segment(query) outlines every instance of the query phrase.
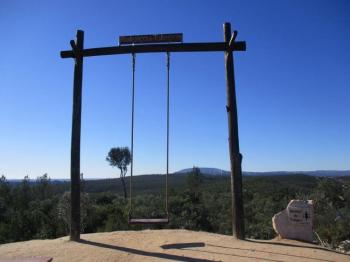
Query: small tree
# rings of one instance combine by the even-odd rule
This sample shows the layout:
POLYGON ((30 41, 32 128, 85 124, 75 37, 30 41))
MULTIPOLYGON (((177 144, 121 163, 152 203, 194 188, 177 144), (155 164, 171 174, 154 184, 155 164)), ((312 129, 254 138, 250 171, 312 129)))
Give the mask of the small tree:
MULTIPOLYGON (((67 191, 60 198, 57 207, 58 217, 63 223, 59 225, 63 227, 65 231, 65 235, 69 233, 71 217, 70 215, 71 211, 71 193, 67 191)), ((93 210, 90 198, 88 194, 81 193, 80 197, 81 197, 80 207, 81 213, 81 233, 85 232, 86 228, 90 227, 89 226, 89 219, 91 219, 91 215, 90 215, 92 208, 93 210)))
POLYGON ((192 170, 188 175, 186 181, 186 185, 188 190, 193 193, 196 197, 198 197, 201 183, 202 183, 202 176, 201 172, 199 168, 194 166, 192 170))
POLYGON ((120 178, 122 183, 124 194, 124 198, 127 198, 127 193, 126 189, 125 178, 127 171, 127 166, 130 164, 131 160, 131 155, 130 151, 128 147, 119 147, 115 148, 111 148, 106 159, 109 162, 111 166, 115 167, 115 166, 119 168, 120 170, 120 178))
POLYGON ((51 182, 51 180, 47 173, 46 173, 39 177, 38 176, 36 181, 36 185, 33 189, 34 192, 36 196, 39 200, 43 200, 48 199, 52 197, 53 189, 51 182))

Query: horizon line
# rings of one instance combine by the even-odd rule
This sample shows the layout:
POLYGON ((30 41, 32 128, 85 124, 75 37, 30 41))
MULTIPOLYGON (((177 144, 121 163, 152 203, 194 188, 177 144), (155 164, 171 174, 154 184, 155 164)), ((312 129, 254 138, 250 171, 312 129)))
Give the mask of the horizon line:
MULTIPOLYGON (((242 173, 294 173, 298 174, 302 173, 321 172, 350 172, 350 169, 343 169, 339 170, 333 169, 315 169, 313 170, 287 170, 265 171, 244 171, 243 169, 242 173)), ((116 179, 120 178, 119 176, 117 177, 93 177, 83 178, 86 180, 90 180, 109 179, 116 179)), ((145 174, 141 174, 134 175, 132 176, 137 176, 158 175, 165 175, 165 173, 147 173, 145 174)), ((48 178, 52 180, 70 180, 70 178, 69 177, 65 178, 58 178, 50 177, 48 174, 48 178)), ((0 174, 5 176, 6 180, 23 180, 25 176, 22 178, 7 178, 5 174, 0 174)), ((224 172, 230 173, 230 171, 218 168, 200 167, 199 168, 217 169, 220 170, 224 172)), ((186 168, 178 171, 173 172, 168 174, 173 174, 180 173, 185 170, 188 169, 192 169, 190 168, 186 168)), ((28 174, 29 180, 35 180, 42 176, 36 176, 36 178, 30 178, 28 174)), ((130 175, 126 176, 130 178, 130 175)), ((49 173, 45 173, 43 174, 47 174, 49 173)))

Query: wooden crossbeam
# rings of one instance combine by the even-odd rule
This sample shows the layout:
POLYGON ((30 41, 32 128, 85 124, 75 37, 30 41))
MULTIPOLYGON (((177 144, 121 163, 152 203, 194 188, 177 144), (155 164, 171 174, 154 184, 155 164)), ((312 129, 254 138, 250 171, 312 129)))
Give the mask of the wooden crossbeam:
MULTIPOLYGON (((168 52, 204 52, 227 51, 246 51, 246 45, 245 41, 238 41, 233 43, 232 47, 230 48, 228 43, 224 42, 197 43, 191 43, 169 44, 150 44, 130 46, 117 46, 85 49, 81 50, 83 57, 97 56, 108 55, 125 54, 134 53, 145 53, 168 52)), ((61 58, 75 58, 74 51, 70 50, 60 52, 61 58)))

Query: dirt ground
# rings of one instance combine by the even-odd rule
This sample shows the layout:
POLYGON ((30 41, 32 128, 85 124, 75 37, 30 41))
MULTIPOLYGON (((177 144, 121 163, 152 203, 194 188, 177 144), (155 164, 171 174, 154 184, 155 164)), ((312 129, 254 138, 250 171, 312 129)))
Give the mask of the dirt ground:
POLYGON ((0 260, 7 261, 8 258, 16 258, 38 256, 53 258, 53 262, 66 261, 140 261, 144 262, 149 261, 294 261, 350 261, 350 256, 323 249, 317 246, 296 241, 284 240, 261 241, 253 240, 240 241, 228 236, 203 232, 196 232, 184 230, 145 230, 143 231, 119 231, 107 233, 83 234, 81 243, 71 242, 66 237, 50 240, 36 240, 0 245, 0 260))

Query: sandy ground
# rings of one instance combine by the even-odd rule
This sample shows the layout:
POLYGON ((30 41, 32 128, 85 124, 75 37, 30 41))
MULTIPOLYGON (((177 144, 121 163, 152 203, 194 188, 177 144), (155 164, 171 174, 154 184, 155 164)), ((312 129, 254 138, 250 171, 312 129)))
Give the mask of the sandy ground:
POLYGON ((53 257, 53 262, 64 261, 175 261, 294 261, 350 261, 350 256, 323 249, 317 246, 294 241, 286 240, 261 241, 251 240, 240 241, 228 236, 203 232, 197 232, 182 230, 146 230, 142 231, 121 231, 106 233, 83 234, 81 243, 71 242, 65 237, 52 240, 37 240, 0 245, 0 261, 16 257, 29 257, 34 256, 53 257))

